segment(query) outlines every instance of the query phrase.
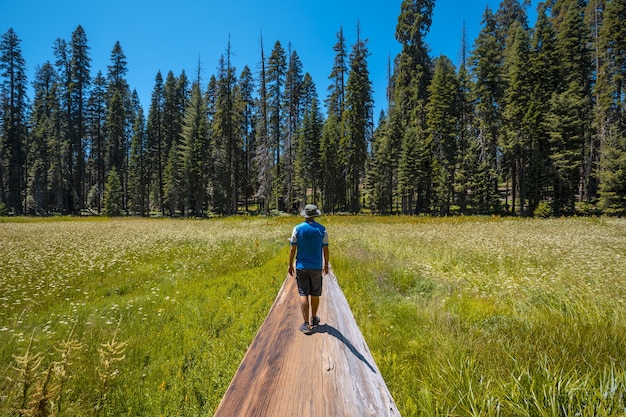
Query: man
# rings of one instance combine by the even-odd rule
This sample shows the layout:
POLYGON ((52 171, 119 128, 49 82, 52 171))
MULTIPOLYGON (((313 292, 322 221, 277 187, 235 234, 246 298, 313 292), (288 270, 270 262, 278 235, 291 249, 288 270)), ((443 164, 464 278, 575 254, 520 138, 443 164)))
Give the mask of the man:
POLYGON ((289 275, 294 275, 294 256, 296 261, 295 265, 297 285, 300 298, 300 305, 304 322, 299 329, 306 334, 312 334, 312 328, 319 324, 320 319, 317 315, 319 304, 319 298, 322 292, 322 274, 328 274, 329 262, 328 235, 325 227, 314 220, 322 214, 316 205, 308 204, 301 213, 305 221, 295 226, 290 240, 291 248, 289 259, 289 275), (312 312, 309 317, 309 308, 312 312))

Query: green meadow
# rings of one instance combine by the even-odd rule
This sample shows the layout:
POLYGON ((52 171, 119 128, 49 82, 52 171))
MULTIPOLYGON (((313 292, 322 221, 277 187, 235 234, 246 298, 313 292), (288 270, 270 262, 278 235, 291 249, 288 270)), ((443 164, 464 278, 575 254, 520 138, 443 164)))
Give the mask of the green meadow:
MULTIPOLYGON (((419 217, 325 216, 319 220, 328 227, 331 243, 331 265, 402 416, 623 416, 626 412, 626 220, 605 218, 521 219, 490 217, 423 218, 419 217)), ((289 233, 300 218, 284 216, 193 220, 171 219, 34 219, 0 219, 0 416, 187 416, 212 415, 287 275, 289 233)))

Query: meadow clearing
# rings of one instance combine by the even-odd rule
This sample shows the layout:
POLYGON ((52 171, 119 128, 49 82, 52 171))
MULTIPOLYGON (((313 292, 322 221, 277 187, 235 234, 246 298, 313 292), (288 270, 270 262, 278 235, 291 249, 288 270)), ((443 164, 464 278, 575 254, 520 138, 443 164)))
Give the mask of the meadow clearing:
MULTIPOLYGON (((626 220, 603 218, 525 219, 486 217, 419 218, 359 216, 325 216, 319 220, 328 227, 331 241, 331 265, 402 416, 618 416, 626 414, 626 220)), ((300 218, 284 216, 193 220, 171 219, 0 219, 0 415, 189 416, 212 415, 286 276, 289 234, 300 218)))

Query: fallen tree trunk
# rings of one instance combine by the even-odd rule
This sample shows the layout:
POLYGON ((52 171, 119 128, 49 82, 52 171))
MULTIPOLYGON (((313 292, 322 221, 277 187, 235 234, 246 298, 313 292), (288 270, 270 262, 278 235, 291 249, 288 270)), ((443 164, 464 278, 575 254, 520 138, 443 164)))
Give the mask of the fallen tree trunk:
POLYGON ((357 325, 343 293, 337 283, 336 277, 331 272, 324 280, 324 286, 318 313, 321 319, 320 325, 315 328, 312 335, 305 335, 297 329, 302 322, 295 278, 287 277, 265 321, 259 330, 215 413, 215 417, 252 416, 256 417, 295 416, 335 417, 400 416, 392 397, 373 359, 370 351, 357 325))

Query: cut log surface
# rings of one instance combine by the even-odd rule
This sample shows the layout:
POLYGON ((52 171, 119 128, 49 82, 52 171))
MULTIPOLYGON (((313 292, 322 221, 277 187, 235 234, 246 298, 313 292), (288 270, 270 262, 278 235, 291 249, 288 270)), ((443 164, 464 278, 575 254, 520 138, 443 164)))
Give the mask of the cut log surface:
POLYGON ((244 416, 265 417, 308 417, 331 417, 400 416, 392 397, 375 363, 335 277, 332 273, 324 277, 323 291, 318 312, 321 322, 308 336, 298 330, 302 322, 295 277, 287 277, 265 321, 259 330, 215 413, 215 417, 240 417, 244 416))

